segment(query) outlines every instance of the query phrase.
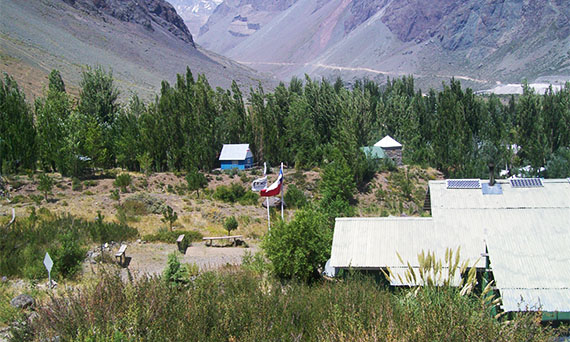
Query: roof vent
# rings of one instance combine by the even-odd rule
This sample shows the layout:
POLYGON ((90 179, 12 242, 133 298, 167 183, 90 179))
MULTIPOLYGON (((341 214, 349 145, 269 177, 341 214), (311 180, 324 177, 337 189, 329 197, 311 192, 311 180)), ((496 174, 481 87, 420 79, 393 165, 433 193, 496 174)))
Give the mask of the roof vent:
POLYGON ((481 189, 481 184, 480 179, 451 179, 447 180, 447 189, 481 189))
POLYGON ((515 179, 510 179, 510 181, 511 187, 516 188, 530 188, 543 187, 543 183, 541 178, 517 178, 515 179))

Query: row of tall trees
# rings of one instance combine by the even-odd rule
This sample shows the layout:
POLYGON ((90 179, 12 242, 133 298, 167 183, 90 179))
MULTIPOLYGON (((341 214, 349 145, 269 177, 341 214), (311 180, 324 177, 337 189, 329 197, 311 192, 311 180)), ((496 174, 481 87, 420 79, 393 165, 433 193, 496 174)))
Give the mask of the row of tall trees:
POLYGON ((459 81, 453 79, 439 91, 431 90, 426 94, 415 90, 413 77, 390 80, 385 86, 369 81, 358 81, 349 90, 339 78, 335 83, 293 78, 288 86, 281 84, 272 92, 267 92, 260 86, 245 96, 234 81, 230 89, 213 89, 202 74, 196 80, 189 69, 171 85, 165 81, 154 101, 145 104, 135 95, 124 106, 118 103, 119 94, 110 72, 95 66, 84 71, 79 98, 71 98, 58 71, 52 71, 44 96, 29 104, 13 79, 6 74, 0 82, 0 164, 3 174, 37 167, 77 175, 85 165, 101 168, 118 166, 133 170, 153 171, 211 169, 217 166, 217 157, 223 143, 250 143, 256 159, 276 164, 281 161, 302 168, 325 165, 334 161, 348 165, 357 184, 367 177, 368 167, 359 147, 370 145, 387 133, 404 144, 405 162, 435 166, 451 177, 479 177, 485 175, 487 162, 515 167, 529 164, 535 171, 549 163, 563 177, 570 157, 570 85, 556 92, 551 89, 541 96, 525 84, 522 96, 503 99, 493 95, 483 97, 475 94, 471 89, 462 89, 459 81))

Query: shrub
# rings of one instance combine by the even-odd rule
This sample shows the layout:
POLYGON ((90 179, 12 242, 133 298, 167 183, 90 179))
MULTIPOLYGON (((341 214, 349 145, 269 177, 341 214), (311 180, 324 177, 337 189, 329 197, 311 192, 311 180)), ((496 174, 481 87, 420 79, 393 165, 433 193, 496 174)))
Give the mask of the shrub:
POLYGON ((305 195, 303 191, 299 190, 294 184, 292 184, 287 187, 287 190, 284 196, 284 200, 286 204, 289 208, 302 208, 307 204, 307 200, 305 195))
POLYGON ((39 206, 41 203, 43 199, 44 198, 40 195, 36 195, 33 194, 29 195, 29 197, 35 204, 39 206))
POLYGON ((257 205, 259 200, 259 195, 253 192, 248 190, 249 191, 246 191, 244 195, 241 196, 238 201, 241 205, 257 205))
POLYGON ((187 283, 189 280, 188 269, 182 266, 178 258, 177 254, 174 252, 170 254, 169 253, 168 258, 167 265, 163 272, 163 277, 167 282, 172 283, 187 283))
POLYGON ((217 187, 213 195, 215 199, 225 202, 234 203, 240 199, 246 192, 244 188, 240 185, 236 183, 233 183, 229 186, 222 185, 217 187))
POLYGON ((318 268, 324 265, 330 254, 330 250, 332 242, 332 232, 324 215, 318 211, 310 208, 298 210, 294 219, 288 223, 281 221, 267 234, 262 246, 268 258, 271 262, 276 275, 281 278, 286 279, 297 279, 303 281, 307 281, 319 277, 318 268))
POLYGON ((120 188, 122 192, 127 192, 127 187, 131 185, 132 179, 130 174, 126 173, 120 173, 116 178, 114 182, 114 186, 120 188))
POLYGON ((124 200, 123 207, 132 205, 133 207, 140 208, 141 206, 140 204, 144 205, 145 213, 136 213, 136 215, 145 215, 149 213, 158 214, 162 214, 166 207, 164 201, 147 193, 138 193, 124 200))
POLYGON ((224 229, 226 229, 228 233, 229 236, 231 232, 232 231, 238 228, 238 223, 235 217, 233 216, 226 218, 226 220, 224 222, 224 229))
POLYGON ((172 227, 178 218, 178 216, 171 206, 167 206, 163 212, 163 219, 162 217, 161 221, 169 224, 169 230, 172 231, 172 227))
POLYGON ((81 263, 85 256, 86 248, 80 246, 78 242, 74 238, 72 232, 64 233, 59 240, 58 246, 50 248, 50 255, 55 263, 52 272, 53 274, 62 276, 64 278, 73 277, 81 268, 81 263))
POLYGON ((196 169, 195 168, 190 170, 186 176, 186 179, 189 191, 196 191, 196 193, 199 193, 199 190, 207 186, 208 181, 207 180, 205 176, 196 169))
POLYGON ((72 179, 72 190, 75 191, 81 191, 83 190, 83 186, 81 181, 78 178, 74 177, 72 179))

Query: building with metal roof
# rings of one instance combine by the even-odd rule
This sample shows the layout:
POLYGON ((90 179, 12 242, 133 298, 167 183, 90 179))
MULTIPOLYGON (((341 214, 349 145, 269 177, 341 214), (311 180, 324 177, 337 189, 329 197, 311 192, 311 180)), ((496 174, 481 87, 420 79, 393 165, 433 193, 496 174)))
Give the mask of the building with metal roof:
POLYGON ((380 159, 389 158, 393 160, 397 165, 402 165, 402 145, 390 136, 386 136, 372 146, 362 147, 361 146, 361 150, 365 153, 368 158, 375 159, 380 159))
POLYGON ((249 148, 249 144, 224 144, 222 149, 220 155, 219 159, 221 163, 221 170, 236 168, 242 170, 253 167, 253 155, 249 148))
MULTIPOLYGON (((496 288, 502 299, 502 310, 509 311, 544 310, 542 311, 570 313, 570 181, 566 179, 547 179, 536 181, 499 180, 492 186, 487 180, 463 180, 429 181, 427 198, 432 215, 428 218, 336 218, 331 257, 331 267, 376 270, 388 268, 401 272, 405 268, 397 257, 396 252, 413 267, 418 267, 417 256, 421 251, 433 251, 442 260, 447 248, 455 249, 460 246, 462 259, 470 259, 470 265, 483 256, 489 258, 491 271, 496 283, 496 288)), ((485 260, 480 260, 476 267, 485 270, 485 260)))
POLYGON ((383 148, 383 149, 402 148, 402 145, 390 136, 388 135, 386 136, 376 143, 373 145, 375 146, 383 148))

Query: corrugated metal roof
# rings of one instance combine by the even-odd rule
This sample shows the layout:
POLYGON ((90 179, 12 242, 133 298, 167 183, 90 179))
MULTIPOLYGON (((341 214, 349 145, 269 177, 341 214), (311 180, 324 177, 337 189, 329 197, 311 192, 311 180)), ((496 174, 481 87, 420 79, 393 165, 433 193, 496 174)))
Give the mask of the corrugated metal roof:
MULTIPOLYGON (((446 181, 429 181, 432 210, 432 218, 340 218, 336 220, 332 249, 331 264, 335 267, 349 267, 375 269, 385 267, 401 267, 396 251, 413 266, 417 266, 417 254, 424 250, 434 251, 442 260, 447 247, 454 249, 461 245, 461 259, 470 259, 471 266, 485 250, 485 241, 487 241, 492 268, 507 311, 517 310, 523 297, 525 305, 534 306, 540 301, 543 310, 570 311, 570 184, 567 179, 543 180, 544 187, 534 188, 513 188, 508 181, 499 180, 504 194, 496 195, 484 195, 481 189, 447 189, 446 181)), ((476 266, 485 267, 482 260, 476 266)))
POLYGON ((401 144, 394 139, 388 135, 386 136, 376 143, 373 145, 376 146, 384 148, 401 148, 402 146, 401 144))
MULTIPOLYGON (((432 207, 432 217, 439 217, 438 210, 443 209, 512 209, 537 208, 570 208, 570 184, 563 179, 553 180, 545 179, 543 181, 544 187, 532 188, 513 188, 507 180, 498 180, 497 183, 502 184, 503 194, 495 196, 483 195, 482 189, 446 189, 446 181, 430 181, 429 184, 432 207)), ((485 184, 489 181, 481 181, 485 184)))
POLYGON ((224 144, 219 158, 220 161, 243 160, 249 157, 252 157, 252 154, 249 148, 249 144, 224 144))
POLYGON ((541 306, 543 311, 570 311, 570 210, 564 209, 548 209, 546 210, 522 210, 510 215, 501 215, 500 221, 501 229, 495 229, 487 235, 486 240, 492 269, 497 286, 503 299, 503 308, 507 311, 516 311, 520 308, 541 306))
MULTIPOLYGON (((456 230, 441 228, 435 229, 433 218, 336 218, 331 255, 331 266, 345 268, 349 267, 369 269, 377 269, 387 267, 395 268, 404 267, 397 257, 398 252, 405 263, 409 261, 412 266, 419 266, 417 255, 423 251, 435 253, 437 258, 444 259, 446 249, 451 248, 454 252, 460 246, 462 260, 469 260, 471 266, 485 250, 483 234, 472 234, 469 239, 464 239, 466 234, 461 234, 456 230)), ((477 267, 485 267, 481 263, 477 267)))

